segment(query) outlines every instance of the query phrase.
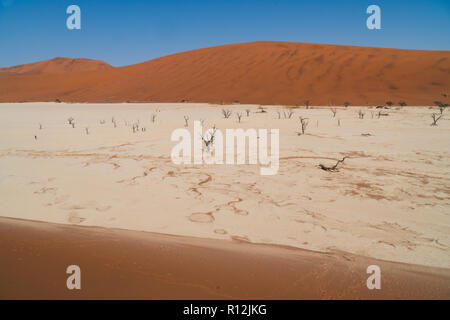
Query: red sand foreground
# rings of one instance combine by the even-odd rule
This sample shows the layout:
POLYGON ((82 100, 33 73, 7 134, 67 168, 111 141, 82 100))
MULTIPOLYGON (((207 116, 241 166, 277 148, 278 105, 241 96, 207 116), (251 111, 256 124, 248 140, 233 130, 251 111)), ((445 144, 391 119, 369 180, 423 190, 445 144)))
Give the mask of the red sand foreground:
POLYGON ((306 299, 448 299, 450 295, 449 280, 449 270, 382 261, 340 252, 319 253, 287 247, 251 244, 237 241, 233 242, 164 235, 160 234, 93 227, 82 227, 4 218, 0 218, 0 232, 2 240, 0 244, 0 299, 55 299, 104 298, 189 299, 306 299), (70 291, 66 287, 66 267, 73 264, 79 265, 81 269, 81 290, 70 291), (368 290, 366 286, 366 267, 373 264, 380 266, 382 274, 380 290, 368 290))
POLYGON ((0 102, 46 101, 85 102, 188 102, 277 104, 290 105, 304 104, 305 100, 310 100, 312 105, 341 105, 347 101, 354 105, 372 105, 383 104, 389 100, 397 104, 402 99, 410 105, 433 105, 433 101, 440 100, 450 87, 450 51, 426 51, 278 42, 254 42, 213 47, 174 54, 135 65, 114 68, 103 62, 84 59, 57 58, 43 62, 0 69, 0 102))

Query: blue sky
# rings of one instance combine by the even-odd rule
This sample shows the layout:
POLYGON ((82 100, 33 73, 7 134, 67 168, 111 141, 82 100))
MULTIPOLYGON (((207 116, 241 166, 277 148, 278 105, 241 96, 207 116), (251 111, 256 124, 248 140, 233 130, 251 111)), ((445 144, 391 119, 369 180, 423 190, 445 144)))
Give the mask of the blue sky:
POLYGON ((314 1, 290 0, 153 0, 121 0, 0 0, 0 67, 15 65, 48 59, 58 56, 78 58, 82 57, 102 60, 114 66, 129 65, 173 53, 199 48, 225 44, 265 40, 336 44, 431 50, 450 50, 450 0, 417 1, 383 0, 364 1, 356 0, 318 0, 314 1), (66 7, 76 3, 81 9, 81 30, 68 30, 66 26, 66 7), (366 26, 366 9, 371 3, 381 7, 381 30, 368 30, 366 26))

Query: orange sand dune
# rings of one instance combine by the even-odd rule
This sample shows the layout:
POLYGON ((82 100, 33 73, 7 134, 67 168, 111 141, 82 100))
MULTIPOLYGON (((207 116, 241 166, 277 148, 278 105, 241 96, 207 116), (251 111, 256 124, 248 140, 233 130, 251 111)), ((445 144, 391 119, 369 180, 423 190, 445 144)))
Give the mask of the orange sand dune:
POLYGON ((0 245, 0 300, 5 299, 450 299, 449 270, 388 262, 340 252, 321 253, 284 247, 251 244, 237 241, 231 242, 113 229, 61 225, 31 221, 0 218, 0 231, 2 238, 0 245), (382 271, 381 290, 368 290, 366 284, 367 278, 366 267, 373 264, 378 265, 382 271), (68 290, 66 286, 66 267, 74 264, 81 268, 81 290, 68 290))
POLYGON ((389 100, 396 102, 404 100, 410 105, 429 105, 442 98, 441 94, 450 89, 450 51, 424 51, 279 42, 255 42, 220 46, 179 53, 130 66, 114 68, 102 63, 89 60, 78 60, 76 69, 84 72, 71 72, 70 60, 65 61, 59 69, 59 59, 47 61, 42 68, 35 64, 3 69, 0 73, 0 102, 39 101, 96 102, 177 102, 181 101, 217 103, 228 102, 296 105, 310 99, 312 105, 342 105, 346 100, 353 105, 382 104, 389 100), (35 70, 56 70, 64 72, 40 72, 35 70))
POLYGON ((75 72, 81 72, 112 69, 113 67, 102 61, 97 60, 85 59, 82 58, 78 59, 65 58, 61 57, 57 57, 50 60, 14 66, 9 68, 0 68, 0 73, 12 75, 17 74, 23 75, 40 74, 65 74, 75 72))

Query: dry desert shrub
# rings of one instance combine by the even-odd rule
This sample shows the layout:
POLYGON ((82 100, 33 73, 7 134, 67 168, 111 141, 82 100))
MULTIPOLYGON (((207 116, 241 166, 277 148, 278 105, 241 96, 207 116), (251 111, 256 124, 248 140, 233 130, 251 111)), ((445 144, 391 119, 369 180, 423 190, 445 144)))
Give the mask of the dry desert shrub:
POLYGON ((437 126, 437 122, 441 119, 443 115, 441 114, 439 115, 435 113, 434 112, 431 116, 433 121, 431 125, 432 126, 437 126))
POLYGON ((333 117, 334 118, 335 118, 337 111, 337 109, 335 108, 330 108, 331 113, 332 111, 333 117))
POLYGON ((227 109, 222 109, 222 114, 226 120, 227 119, 230 118, 230 117, 232 114, 231 110, 227 109))
POLYGON ((301 131, 296 133, 299 135, 304 135, 306 131, 307 125, 308 127, 309 122, 307 118, 304 118, 300 116, 299 118, 300 122, 300 129, 301 131))
POLYGON ((337 163, 333 166, 326 166, 322 164, 319 164, 318 167, 323 170, 325 171, 334 172, 338 172, 339 170, 338 168, 339 164, 343 163, 348 157, 346 156, 342 159, 337 161, 337 163))

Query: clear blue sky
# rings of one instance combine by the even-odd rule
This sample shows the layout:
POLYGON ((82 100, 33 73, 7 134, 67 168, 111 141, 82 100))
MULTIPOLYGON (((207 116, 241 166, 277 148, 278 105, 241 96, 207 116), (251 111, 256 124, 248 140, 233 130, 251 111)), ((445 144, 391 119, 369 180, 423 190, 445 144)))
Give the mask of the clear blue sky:
POLYGON ((0 67, 32 62, 60 56, 77 58, 82 57, 102 60, 114 66, 129 65, 169 54, 187 50, 224 44, 265 40, 337 44, 432 50, 450 50, 450 0, 375 0, 371 1, 355 0, 289 0, 143 0, 139 1, 131 0, 0 0, 0 67), (366 8, 373 3, 381 7, 382 29, 370 31, 366 27, 366 8), (81 30, 67 30, 66 25, 66 7, 76 3, 81 9, 81 30))

